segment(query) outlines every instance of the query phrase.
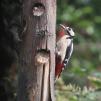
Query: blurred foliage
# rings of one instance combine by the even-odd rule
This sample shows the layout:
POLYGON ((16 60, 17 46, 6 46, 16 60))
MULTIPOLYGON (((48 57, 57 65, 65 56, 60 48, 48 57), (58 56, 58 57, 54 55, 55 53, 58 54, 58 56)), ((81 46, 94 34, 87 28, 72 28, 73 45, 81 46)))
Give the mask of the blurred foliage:
POLYGON ((68 26, 71 26, 75 32, 76 34, 75 38, 74 39, 74 51, 72 56, 69 62, 68 67, 63 72, 60 79, 62 80, 57 80, 56 89, 57 87, 56 93, 57 97, 57 101, 101 101, 101 96, 100 98, 101 90, 101 38, 100 40, 101 36, 101 6, 100 8, 101 1, 97 0, 57 0, 57 24, 62 23, 63 23, 68 26), (74 92, 72 90, 70 91, 67 90, 72 87, 68 87, 68 85, 69 85, 70 83, 73 88, 73 89, 77 89, 72 85, 74 85, 82 90, 79 90, 79 89, 74 92), (82 93, 84 92, 84 88, 86 88, 86 94, 83 95, 82 93), (92 92, 88 90, 91 88, 94 90, 92 92), (78 93, 78 95, 75 94, 78 93))
POLYGON ((65 85, 62 80, 63 79, 59 79, 57 83, 58 87, 57 85, 56 95, 57 97, 56 101, 101 101, 101 95, 100 97, 101 91, 99 90, 94 90, 94 88, 89 87, 91 88, 87 88, 85 85, 81 90, 81 87, 80 86, 72 85, 71 84, 65 85))

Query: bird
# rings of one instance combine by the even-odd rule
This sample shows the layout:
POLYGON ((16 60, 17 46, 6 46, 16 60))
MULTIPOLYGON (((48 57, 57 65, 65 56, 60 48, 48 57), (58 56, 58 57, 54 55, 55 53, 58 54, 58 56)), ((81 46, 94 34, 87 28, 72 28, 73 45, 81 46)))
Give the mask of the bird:
POLYGON ((56 62, 55 67, 55 77, 58 77, 58 79, 61 73, 67 66, 71 56, 73 52, 73 39, 75 35, 75 34, 72 28, 70 27, 68 27, 62 24, 60 24, 58 29, 56 33, 56 50, 55 54, 56 52, 55 59, 56 62))

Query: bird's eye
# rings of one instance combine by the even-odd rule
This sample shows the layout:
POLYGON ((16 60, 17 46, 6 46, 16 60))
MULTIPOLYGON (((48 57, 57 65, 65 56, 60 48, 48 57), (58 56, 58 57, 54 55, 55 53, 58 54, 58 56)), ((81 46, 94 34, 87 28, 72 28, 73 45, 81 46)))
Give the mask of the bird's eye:
POLYGON ((68 28, 69 31, 71 31, 71 28, 68 28))

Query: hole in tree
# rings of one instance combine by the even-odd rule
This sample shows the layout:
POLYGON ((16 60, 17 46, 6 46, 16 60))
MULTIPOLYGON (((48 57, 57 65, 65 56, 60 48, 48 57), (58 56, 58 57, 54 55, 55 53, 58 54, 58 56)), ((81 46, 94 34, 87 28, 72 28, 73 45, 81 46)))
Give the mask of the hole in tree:
POLYGON ((36 16, 40 16, 44 14, 45 10, 45 6, 41 3, 34 3, 32 10, 33 15, 36 16))

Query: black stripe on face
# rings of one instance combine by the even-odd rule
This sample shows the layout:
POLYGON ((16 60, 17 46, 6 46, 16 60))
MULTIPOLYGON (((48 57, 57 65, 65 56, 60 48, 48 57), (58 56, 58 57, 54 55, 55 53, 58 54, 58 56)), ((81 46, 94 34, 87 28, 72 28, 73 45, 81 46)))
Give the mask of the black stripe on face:
POLYGON ((73 39, 74 37, 75 36, 70 36, 65 39, 73 39))
POLYGON ((66 29, 66 32, 69 36, 65 39, 73 39, 75 37, 73 36, 72 36, 70 32, 66 29))
POLYGON ((70 32, 66 29, 66 33, 67 32, 69 36, 71 36, 70 32))

